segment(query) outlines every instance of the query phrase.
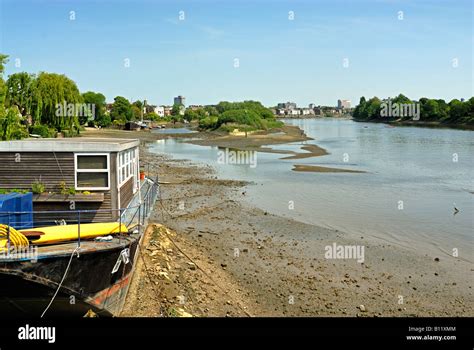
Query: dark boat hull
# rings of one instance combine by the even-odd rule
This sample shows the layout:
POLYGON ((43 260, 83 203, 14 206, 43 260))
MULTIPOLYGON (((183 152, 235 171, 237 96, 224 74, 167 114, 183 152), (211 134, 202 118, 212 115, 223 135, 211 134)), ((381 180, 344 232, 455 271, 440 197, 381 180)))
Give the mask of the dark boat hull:
MULTIPOLYGON (((137 249, 141 237, 129 237, 114 243, 106 243, 84 242, 78 257, 73 255, 67 274, 59 291, 45 314, 46 318, 57 317, 71 317, 84 316, 89 309, 101 317, 118 315, 122 309, 134 269, 137 249), (129 251, 128 263, 124 263, 122 256, 124 249, 129 251), (113 272, 119 260, 121 265, 113 272)), ((0 261, 0 305, 2 312, 0 317, 13 318, 37 318, 41 316, 53 297, 63 277, 71 257, 72 248, 62 254, 55 254, 39 255, 37 261, 24 260, 20 261, 0 261)))

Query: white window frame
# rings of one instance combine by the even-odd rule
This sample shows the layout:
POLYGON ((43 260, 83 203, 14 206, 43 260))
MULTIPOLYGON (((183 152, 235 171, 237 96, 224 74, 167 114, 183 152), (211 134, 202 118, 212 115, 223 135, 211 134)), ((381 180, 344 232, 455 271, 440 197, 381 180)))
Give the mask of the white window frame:
MULTIPOLYGON (((138 151, 138 147, 133 148, 122 151, 117 154, 117 180, 118 188, 120 188, 128 181, 133 178, 135 183, 138 179, 138 168, 139 164, 138 151)), ((134 183, 133 194, 138 190, 134 183)))
POLYGON ((134 195, 137 191, 140 183, 139 170, 139 149, 137 148, 136 147, 132 155, 134 155, 132 164, 134 181, 133 190, 134 195))
POLYGON ((110 184, 111 186, 110 180, 111 176, 110 175, 110 153, 74 153, 74 171, 75 189, 80 191, 84 191, 86 190, 91 191, 95 191, 110 190, 110 184), (107 173, 107 177, 108 187, 78 187, 77 180, 77 173, 107 173), (107 169, 78 169, 78 157, 82 156, 106 156, 107 160, 107 169))

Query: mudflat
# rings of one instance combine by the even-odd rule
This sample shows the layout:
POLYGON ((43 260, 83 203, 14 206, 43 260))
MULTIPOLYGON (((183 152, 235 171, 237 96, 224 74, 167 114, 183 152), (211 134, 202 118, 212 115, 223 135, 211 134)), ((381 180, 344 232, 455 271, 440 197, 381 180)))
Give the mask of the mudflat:
MULTIPOLYGON (((218 179, 214 170, 209 166, 171 158, 167 155, 151 153, 146 146, 147 133, 137 132, 135 136, 145 141, 140 160, 159 174, 161 183, 161 199, 157 204, 150 222, 158 224, 148 231, 124 311, 124 316, 319 316, 375 317, 386 316, 472 316, 474 312, 472 282, 473 266, 461 258, 431 255, 384 241, 376 237, 329 229, 273 215, 245 202, 246 187, 256 185, 243 182, 218 179), (338 256, 335 247, 363 248, 363 258, 338 256)), ((116 130, 115 136, 131 135, 116 130)))

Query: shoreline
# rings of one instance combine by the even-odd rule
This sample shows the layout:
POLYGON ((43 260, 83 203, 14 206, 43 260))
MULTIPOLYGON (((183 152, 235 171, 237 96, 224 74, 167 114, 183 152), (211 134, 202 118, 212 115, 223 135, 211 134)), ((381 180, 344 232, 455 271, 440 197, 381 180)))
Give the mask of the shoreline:
POLYGON ((357 236, 353 234, 306 224, 268 213, 245 202, 245 186, 254 186, 243 182, 219 179, 212 167, 149 152, 148 145, 142 149, 142 160, 151 164, 166 185, 162 185, 162 199, 150 221, 169 227, 169 233, 153 235, 153 244, 143 247, 148 269, 136 272, 135 291, 131 292, 122 316, 154 316, 162 314, 170 316, 345 316, 349 317, 414 316, 469 316, 474 314, 472 300, 473 293, 466 277, 472 273, 472 266, 459 259, 433 256, 408 250, 368 236, 357 236), (364 245, 366 255, 364 263, 349 259, 325 259, 325 248, 334 243, 341 245, 364 245), (399 305, 399 295, 404 301, 399 305))
POLYGON ((394 126, 407 127, 434 128, 445 129, 452 129, 461 130, 474 131, 474 125, 466 124, 454 124, 444 123, 437 121, 420 121, 406 120, 402 121, 392 120, 357 120, 350 117, 342 117, 338 116, 326 117, 314 117, 316 116, 306 117, 299 116, 297 117, 286 116, 284 117, 276 117, 276 119, 281 120, 297 120, 320 119, 332 119, 347 120, 351 120, 355 122, 368 123, 379 123, 386 124, 394 126))
POLYGON ((407 120, 403 121, 389 120, 384 121, 382 120, 362 120, 350 119, 355 122, 381 124, 385 124, 390 125, 396 127, 418 127, 422 128, 443 129, 449 129, 469 131, 474 131, 474 125, 464 124, 444 124, 440 122, 434 121, 417 121, 407 120))

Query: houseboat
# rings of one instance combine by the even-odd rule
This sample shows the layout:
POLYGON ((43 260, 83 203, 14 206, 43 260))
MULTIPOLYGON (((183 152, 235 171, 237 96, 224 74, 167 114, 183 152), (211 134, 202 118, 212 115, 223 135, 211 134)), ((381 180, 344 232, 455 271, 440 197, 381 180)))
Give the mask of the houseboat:
POLYGON ((149 214, 158 195, 158 181, 150 175, 140 177, 139 140, 115 139, 74 138, 70 139, 34 139, 0 142, 0 222, 0 303, 3 317, 43 317, 82 316, 86 314, 95 314, 99 316, 114 316, 120 313, 125 300, 149 214))

